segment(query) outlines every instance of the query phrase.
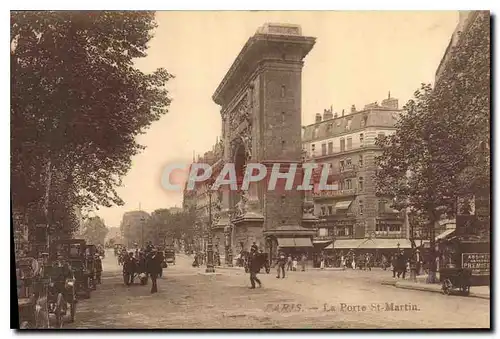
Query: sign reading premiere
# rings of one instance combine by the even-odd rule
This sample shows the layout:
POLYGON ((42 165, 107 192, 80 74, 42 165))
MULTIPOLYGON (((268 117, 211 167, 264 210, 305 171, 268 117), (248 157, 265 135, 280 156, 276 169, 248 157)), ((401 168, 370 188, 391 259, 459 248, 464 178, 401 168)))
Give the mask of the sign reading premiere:
POLYGON ((477 275, 481 276, 486 275, 490 275, 490 253, 462 253, 462 268, 472 269, 472 275, 477 275))

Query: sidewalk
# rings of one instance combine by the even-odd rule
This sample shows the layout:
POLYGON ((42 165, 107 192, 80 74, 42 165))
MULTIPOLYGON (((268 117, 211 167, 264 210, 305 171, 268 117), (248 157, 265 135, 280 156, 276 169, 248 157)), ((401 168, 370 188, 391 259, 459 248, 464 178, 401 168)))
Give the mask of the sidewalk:
MULTIPOLYGON (((442 288, 440 283, 430 284, 426 283, 427 275, 417 276, 417 282, 406 280, 401 280, 397 279, 391 280, 385 280, 380 284, 385 285, 390 285, 398 288, 431 292, 438 293, 443 293, 442 288)), ((470 291, 469 297, 479 298, 484 299, 490 299, 490 288, 487 286, 471 286, 470 291)))

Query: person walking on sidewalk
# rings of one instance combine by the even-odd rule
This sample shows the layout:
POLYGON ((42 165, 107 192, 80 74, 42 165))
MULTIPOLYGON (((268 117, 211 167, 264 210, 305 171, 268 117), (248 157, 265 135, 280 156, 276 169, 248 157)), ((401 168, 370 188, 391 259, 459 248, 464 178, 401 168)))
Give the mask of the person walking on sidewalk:
POLYGON ((282 273, 282 279, 286 278, 285 277, 285 271, 286 257, 284 253, 280 250, 278 251, 277 266, 278 266, 277 270, 277 274, 276 278, 280 279, 280 273, 282 273))
POLYGON ((257 251, 257 247, 252 246, 250 254, 248 260, 248 267, 250 275, 250 277, 251 289, 255 289, 255 282, 259 283, 259 287, 262 287, 261 281, 256 276, 259 271, 260 271, 262 264, 259 260, 258 252, 257 251))
POLYGON ((162 269, 161 267, 160 256, 159 256, 156 248, 152 248, 151 252, 148 254, 148 258, 146 262, 147 272, 150 275, 152 283, 151 292, 152 294, 158 292, 157 283, 157 279, 162 269))
POLYGON ((292 257, 290 254, 287 259, 286 268, 287 272, 288 271, 292 270, 292 257))
MULTIPOLYGON (((303 271, 304 273, 305 270, 307 257, 305 253, 303 255, 302 253, 301 260, 301 271, 303 271)), ((324 264, 324 254, 323 256, 323 266, 324 264)))
POLYGON ((294 256, 292 262, 292 271, 296 271, 297 270, 298 262, 297 258, 298 257, 294 256))

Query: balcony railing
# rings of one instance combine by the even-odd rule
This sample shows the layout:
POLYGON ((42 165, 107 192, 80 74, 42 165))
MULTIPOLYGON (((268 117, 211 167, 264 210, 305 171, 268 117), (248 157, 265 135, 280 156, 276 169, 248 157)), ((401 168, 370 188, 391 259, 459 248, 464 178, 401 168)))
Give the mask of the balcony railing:
POLYGON ((400 219, 403 219, 404 217, 402 213, 402 212, 394 210, 395 211, 387 211, 379 212, 378 215, 381 218, 400 219))
POLYGON ((350 212, 346 213, 340 213, 325 215, 321 216, 322 219, 324 219, 324 221, 334 220, 343 219, 350 219, 355 218, 355 214, 350 212))
POLYGON ((313 198, 325 198, 334 197, 351 196, 356 195, 356 189, 345 189, 341 190, 324 190, 317 192, 313 192, 313 198))
POLYGON ((401 231, 375 231, 375 233, 376 237, 391 238, 400 238, 404 237, 403 232, 401 231))
POLYGON ((355 164, 350 164, 342 166, 340 168, 340 173, 343 173, 355 171, 357 169, 355 164))

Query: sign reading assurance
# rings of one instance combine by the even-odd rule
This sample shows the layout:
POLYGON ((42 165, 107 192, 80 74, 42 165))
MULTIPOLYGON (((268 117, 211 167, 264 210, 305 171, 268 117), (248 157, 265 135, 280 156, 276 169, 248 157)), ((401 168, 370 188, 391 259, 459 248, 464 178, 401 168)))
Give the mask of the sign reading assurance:
POLYGON ((490 275, 490 253, 462 253, 462 268, 467 268, 472 269, 472 275, 490 275))

